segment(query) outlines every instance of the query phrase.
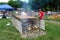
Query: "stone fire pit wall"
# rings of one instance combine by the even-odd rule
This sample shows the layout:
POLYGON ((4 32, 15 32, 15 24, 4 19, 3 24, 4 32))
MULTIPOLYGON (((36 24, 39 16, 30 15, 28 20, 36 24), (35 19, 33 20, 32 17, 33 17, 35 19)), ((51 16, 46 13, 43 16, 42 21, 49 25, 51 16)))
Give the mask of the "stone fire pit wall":
MULTIPOLYGON (((21 37, 25 38, 30 37, 36 37, 42 34, 41 32, 44 30, 40 30, 40 23, 39 25, 40 21, 39 20, 35 20, 37 21, 36 24, 37 29, 28 30, 27 28, 29 27, 29 24, 27 20, 30 18, 20 18, 15 16, 13 17, 12 18, 12 22, 15 28, 20 32, 21 36, 21 37)), ((33 19, 34 19, 34 18, 33 17, 33 19)), ((43 25, 44 25, 44 24, 43 23, 43 25)))
POLYGON ((21 35, 22 33, 22 26, 20 21, 21 20, 14 17, 12 17, 12 23, 16 29, 20 32, 21 35))

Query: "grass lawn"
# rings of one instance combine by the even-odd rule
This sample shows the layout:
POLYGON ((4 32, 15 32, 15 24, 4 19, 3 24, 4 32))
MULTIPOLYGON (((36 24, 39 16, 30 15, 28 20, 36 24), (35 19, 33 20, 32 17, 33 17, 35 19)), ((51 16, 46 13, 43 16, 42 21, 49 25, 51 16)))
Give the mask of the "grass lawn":
POLYGON ((60 40, 60 26, 46 22, 46 35, 37 37, 38 38, 25 38, 27 39, 21 38, 21 37, 19 33, 12 25, 9 26, 5 25, 9 22, 12 22, 8 19, 0 19, 0 40, 60 40))

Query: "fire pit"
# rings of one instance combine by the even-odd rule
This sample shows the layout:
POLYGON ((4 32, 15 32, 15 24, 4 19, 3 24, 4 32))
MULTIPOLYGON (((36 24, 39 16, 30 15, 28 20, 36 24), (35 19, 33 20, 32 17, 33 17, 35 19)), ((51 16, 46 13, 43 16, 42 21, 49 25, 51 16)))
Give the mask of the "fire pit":
POLYGON ((14 15, 14 17, 12 17, 12 22, 14 26, 20 33, 23 38, 30 37, 35 37, 39 36, 41 31, 40 32, 40 27, 38 26, 40 26, 39 22, 39 18, 38 20, 37 18, 33 16, 29 16, 23 12, 23 14, 19 15, 14 15))

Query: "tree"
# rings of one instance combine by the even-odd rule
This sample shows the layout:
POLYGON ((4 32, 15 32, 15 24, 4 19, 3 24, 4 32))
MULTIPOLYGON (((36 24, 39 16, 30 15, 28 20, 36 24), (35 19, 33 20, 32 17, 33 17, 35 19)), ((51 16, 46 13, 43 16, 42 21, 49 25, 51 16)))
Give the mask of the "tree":
POLYGON ((6 4, 8 3, 2 2, 0 2, 0 4, 6 4))
POLYGON ((42 9, 49 10, 60 10, 60 0, 29 0, 30 8, 34 10, 42 9))
POLYGON ((23 3, 22 1, 15 1, 11 0, 7 3, 10 5, 15 8, 21 8, 23 3))
POLYGON ((55 10, 56 11, 60 9, 60 0, 49 0, 49 4, 48 2, 47 6, 49 9, 50 10, 55 10))
POLYGON ((49 1, 47 0, 30 0, 29 3, 30 1, 31 9, 36 10, 43 9, 49 1))
POLYGON ((55 9, 60 10, 60 0, 56 0, 56 6, 57 8, 55 9))

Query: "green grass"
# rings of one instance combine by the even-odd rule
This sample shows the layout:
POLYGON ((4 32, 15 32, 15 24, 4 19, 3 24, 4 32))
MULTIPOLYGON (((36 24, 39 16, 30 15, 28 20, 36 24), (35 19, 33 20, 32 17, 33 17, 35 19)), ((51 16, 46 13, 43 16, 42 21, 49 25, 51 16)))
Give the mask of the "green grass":
POLYGON ((11 25, 9 26, 5 25, 9 22, 12 22, 8 19, 1 19, 0 22, 0 40, 19 40, 20 39, 20 35, 18 31, 17 33, 17 30, 11 25))
POLYGON ((46 35, 40 36, 36 38, 26 38, 24 39, 23 37, 22 39, 19 33, 12 25, 8 26, 5 25, 9 22, 12 22, 8 19, 0 19, 0 40, 60 40, 60 26, 46 22, 46 35))

